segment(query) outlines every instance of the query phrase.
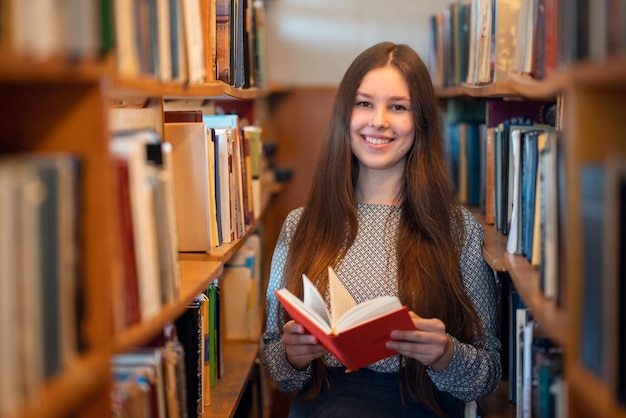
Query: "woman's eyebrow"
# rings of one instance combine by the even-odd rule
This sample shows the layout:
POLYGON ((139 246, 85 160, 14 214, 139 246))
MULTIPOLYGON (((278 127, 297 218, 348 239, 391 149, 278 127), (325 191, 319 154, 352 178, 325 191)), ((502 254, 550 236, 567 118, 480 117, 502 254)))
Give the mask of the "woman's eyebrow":
MULTIPOLYGON (((410 103, 410 98, 406 96, 393 96, 389 98, 389 100, 396 101, 409 101, 410 103)), ((360 96, 367 99, 371 99, 373 96, 367 93, 357 91, 356 96, 360 96)))

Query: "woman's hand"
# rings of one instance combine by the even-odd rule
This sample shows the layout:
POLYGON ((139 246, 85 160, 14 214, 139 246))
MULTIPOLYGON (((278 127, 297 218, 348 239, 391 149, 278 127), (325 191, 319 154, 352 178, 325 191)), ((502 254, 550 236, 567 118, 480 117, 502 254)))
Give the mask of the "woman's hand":
POLYGON ((303 326, 292 320, 283 325, 282 344, 285 346, 287 358, 293 367, 299 370, 305 370, 312 361, 322 356, 327 352, 323 346, 317 343, 317 339, 312 335, 306 332, 303 326))
POLYGON ((387 349, 395 350, 400 354, 415 359, 437 371, 440 371, 446 368, 452 360, 453 352, 453 343, 450 336, 446 332, 445 324, 440 319, 429 319, 423 318, 410 311, 411 318, 417 330, 393 330, 390 337, 394 340, 387 343, 387 349))

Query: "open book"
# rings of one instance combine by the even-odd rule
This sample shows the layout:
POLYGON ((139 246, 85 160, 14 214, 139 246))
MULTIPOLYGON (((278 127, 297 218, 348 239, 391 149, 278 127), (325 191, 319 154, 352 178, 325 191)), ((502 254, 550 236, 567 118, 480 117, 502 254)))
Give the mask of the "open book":
POLYGON ((382 296, 357 304, 329 266, 330 310, 326 307, 323 297, 307 276, 303 274, 304 300, 300 299, 285 288, 274 291, 278 298, 293 320, 301 324, 309 332, 317 338, 320 343, 349 369, 353 371, 379 360, 397 353, 386 348, 385 343, 390 340, 389 334, 393 330, 405 330, 416 329, 407 310, 396 296, 382 296))

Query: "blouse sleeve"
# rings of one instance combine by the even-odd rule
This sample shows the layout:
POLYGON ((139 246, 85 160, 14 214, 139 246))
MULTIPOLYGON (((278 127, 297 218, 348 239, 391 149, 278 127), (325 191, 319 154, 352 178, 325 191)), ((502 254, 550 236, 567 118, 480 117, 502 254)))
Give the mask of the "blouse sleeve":
POLYGON ((278 300, 273 291, 284 287, 283 273, 291 239, 296 227, 302 210, 297 208, 288 215, 283 225, 273 254, 270 271, 270 276, 266 296, 266 326, 263 336, 262 359, 267 371, 279 390, 289 392, 301 389, 311 377, 311 366, 303 371, 296 370, 287 360, 285 348, 281 341, 283 327, 285 319, 281 312, 278 300))
POLYGON ((460 262, 461 272, 466 290, 472 301, 482 323, 485 334, 483 339, 472 344, 462 343, 453 337, 454 352, 452 361, 447 368, 439 372, 428 368, 428 374, 439 390, 444 391, 466 402, 482 398, 492 393, 498 387, 501 377, 501 361, 500 356, 501 344, 496 335, 498 322, 497 313, 498 306, 495 275, 482 256, 482 249, 484 237, 484 230, 478 222, 468 211, 464 210, 465 226, 465 240, 460 262))

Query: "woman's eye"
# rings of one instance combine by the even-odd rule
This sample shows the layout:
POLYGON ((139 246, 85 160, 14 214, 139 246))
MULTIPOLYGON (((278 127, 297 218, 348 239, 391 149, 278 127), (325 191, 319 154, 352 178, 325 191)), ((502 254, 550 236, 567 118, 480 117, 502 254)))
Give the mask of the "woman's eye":
POLYGON ((390 108, 394 111, 404 111, 409 110, 403 105, 402 105, 396 104, 398 105, 394 105, 390 108))
POLYGON ((365 101, 357 101, 356 106, 365 107, 371 107, 371 104, 369 102, 365 101))

